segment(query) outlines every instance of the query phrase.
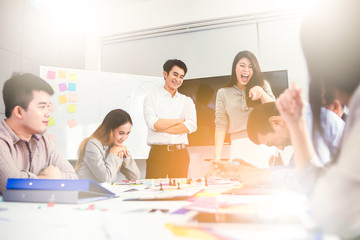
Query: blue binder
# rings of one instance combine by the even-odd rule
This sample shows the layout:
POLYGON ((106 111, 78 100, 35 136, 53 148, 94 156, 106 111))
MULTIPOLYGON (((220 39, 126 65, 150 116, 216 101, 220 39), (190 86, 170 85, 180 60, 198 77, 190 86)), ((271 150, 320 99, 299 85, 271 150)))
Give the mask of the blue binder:
POLYGON ((81 203, 115 197, 115 194, 99 185, 99 184, 92 180, 85 179, 79 180, 51 179, 23 179, 9 178, 7 182, 6 189, 3 193, 3 201, 32 202, 47 203, 51 202, 58 203, 81 203))

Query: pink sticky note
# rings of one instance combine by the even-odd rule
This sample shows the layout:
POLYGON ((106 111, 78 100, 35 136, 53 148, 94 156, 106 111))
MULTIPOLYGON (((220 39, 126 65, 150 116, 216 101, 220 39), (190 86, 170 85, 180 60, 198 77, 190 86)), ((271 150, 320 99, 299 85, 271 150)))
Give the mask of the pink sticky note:
POLYGON ((69 120, 68 121, 68 126, 71 128, 77 126, 76 120, 75 119, 71 119, 69 120))
POLYGON ((59 70, 58 73, 58 78, 66 79, 66 71, 63 70, 59 70))
POLYGON ((54 71, 48 71, 47 74, 47 78, 50 79, 55 79, 56 77, 56 72, 54 71))
POLYGON ((67 90, 67 86, 66 83, 62 83, 58 85, 60 91, 66 91, 67 90))
POLYGON ((77 102, 78 101, 78 97, 77 94, 69 94, 69 101, 72 102, 77 102))

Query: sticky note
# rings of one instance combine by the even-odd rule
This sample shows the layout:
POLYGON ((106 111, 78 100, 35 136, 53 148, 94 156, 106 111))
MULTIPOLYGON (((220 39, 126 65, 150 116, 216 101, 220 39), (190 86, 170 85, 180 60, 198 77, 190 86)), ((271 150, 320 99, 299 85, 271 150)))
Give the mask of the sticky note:
POLYGON ((54 71, 48 71, 47 74, 47 78, 50 79, 55 79, 56 77, 56 72, 54 71))
POLYGON ((62 96, 58 96, 59 102, 61 104, 63 104, 69 101, 67 101, 67 96, 65 95, 60 95, 62 96))
POLYGON ((67 80, 74 82, 78 81, 77 80, 77 74, 75 73, 69 73, 69 79, 67 80))
POLYGON ((71 128, 77 126, 76 120, 75 119, 71 119, 69 120, 68 121, 68 126, 71 128))
POLYGON ((52 142, 55 142, 55 139, 53 135, 51 134, 49 134, 49 137, 52 142))
POLYGON ((71 113, 76 112, 76 108, 75 104, 70 104, 72 105, 68 105, 68 112, 71 113))
POLYGON ((76 91, 76 83, 68 83, 68 90, 71 91, 76 91))
POLYGON ((50 117, 48 123, 49 128, 50 126, 54 126, 55 124, 54 118, 52 117, 50 117))
POLYGON ((67 86, 66 83, 62 83, 58 85, 60 91, 66 91, 67 90, 67 86))
POLYGON ((77 102, 78 101, 78 97, 76 93, 73 93, 69 94, 69 101, 72 102, 77 102))
POLYGON ((66 79, 66 71, 63 70, 59 70, 58 73, 58 78, 66 79))

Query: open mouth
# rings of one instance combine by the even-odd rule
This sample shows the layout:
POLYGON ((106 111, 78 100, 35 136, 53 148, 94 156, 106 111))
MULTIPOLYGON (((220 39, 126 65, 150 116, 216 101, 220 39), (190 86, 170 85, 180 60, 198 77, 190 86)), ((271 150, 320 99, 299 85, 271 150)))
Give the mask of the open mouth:
POLYGON ((249 75, 241 75, 241 79, 243 82, 247 82, 249 79, 249 75))

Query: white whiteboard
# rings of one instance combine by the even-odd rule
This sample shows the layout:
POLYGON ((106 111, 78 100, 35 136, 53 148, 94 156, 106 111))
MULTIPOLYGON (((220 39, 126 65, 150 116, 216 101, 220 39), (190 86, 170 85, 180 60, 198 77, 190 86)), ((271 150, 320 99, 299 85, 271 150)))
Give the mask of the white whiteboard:
POLYGON ((53 88, 55 93, 52 97, 52 101, 55 105, 55 109, 51 114, 52 121, 49 122, 49 126, 47 132, 55 142, 56 145, 64 156, 68 159, 77 159, 77 152, 80 142, 85 138, 91 135, 100 124, 108 112, 116 108, 120 108, 128 112, 132 118, 133 124, 131 133, 125 143, 134 159, 146 159, 148 156, 149 148, 146 143, 147 135, 147 127, 143 115, 143 102, 146 95, 161 88, 164 83, 163 77, 157 77, 101 72, 41 66, 40 69, 40 77, 47 81, 53 88))

